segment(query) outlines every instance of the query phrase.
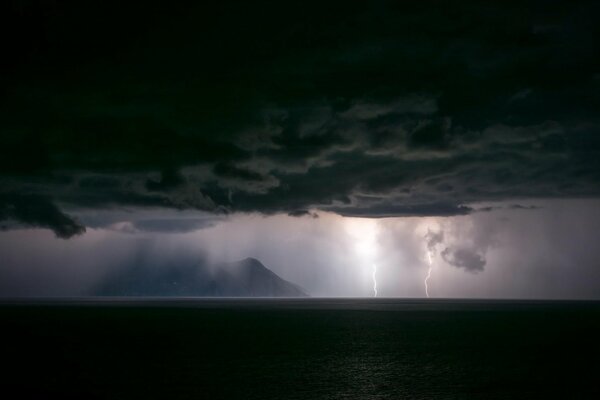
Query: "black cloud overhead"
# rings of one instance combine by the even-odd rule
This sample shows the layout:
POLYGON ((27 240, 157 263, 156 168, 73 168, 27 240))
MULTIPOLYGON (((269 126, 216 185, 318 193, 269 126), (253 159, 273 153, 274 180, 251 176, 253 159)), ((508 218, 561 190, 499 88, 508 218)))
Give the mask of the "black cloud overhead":
MULTIPOLYGON (((201 210, 216 213, 243 211, 307 216, 310 210, 328 210, 344 215, 365 217, 459 215, 477 211, 471 204, 527 198, 593 197, 600 195, 600 29, 600 3, 583 1, 455 2, 338 1, 226 2, 177 5, 149 1, 142 7, 122 2, 6 2, 0 7, 3 60, 0 73, 0 220, 49 228, 65 239, 85 229, 67 215, 73 210, 127 206, 201 210)), ((455 251, 446 258, 471 270, 481 269, 455 251)), ((154 229, 163 223, 149 222, 143 229, 154 229)))

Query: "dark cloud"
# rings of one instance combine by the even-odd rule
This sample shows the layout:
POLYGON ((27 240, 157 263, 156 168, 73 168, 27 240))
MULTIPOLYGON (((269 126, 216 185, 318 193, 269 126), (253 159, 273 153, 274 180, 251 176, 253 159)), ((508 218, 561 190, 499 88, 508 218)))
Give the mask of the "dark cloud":
POLYGON ((137 230, 152 232, 165 232, 184 233, 212 227, 219 223, 214 219, 202 218, 196 219, 192 218, 178 219, 170 219, 165 218, 161 219, 146 219, 135 221, 132 226, 137 230))
POLYGON ((458 268, 462 268, 467 271, 475 273, 483 270, 487 260, 481 255, 469 249, 463 248, 453 249, 445 248, 440 254, 447 263, 458 268))
POLYGON ((540 206, 532 205, 525 205, 517 204, 513 204, 509 206, 510 209, 517 210, 533 210, 542 208, 540 206))
POLYGON ((213 170, 217 176, 229 177, 243 180, 252 181, 260 181, 264 178, 258 173, 241 168, 235 166, 235 165, 224 163, 217 163, 213 170))
POLYGON ((13 220, 21 224, 32 227, 39 227, 51 229, 57 237, 65 239, 84 233, 86 229, 77 220, 65 214, 50 200, 41 196, 31 195, 12 195, 0 194, 0 221, 13 220))
MULTIPOLYGON (((109 1, 95 4, 6 3, 1 25, 5 54, 0 81, 6 89, 0 98, 0 182, 4 192, 51 198, 68 210, 80 208, 135 206, 230 212, 293 213, 297 210, 328 210, 351 216, 449 216, 487 210, 471 204, 529 198, 596 197, 600 195, 600 83, 599 5, 593 2, 575 1, 500 3, 425 1, 411 4, 386 1, 369 3, 313 2, 193 4, 166 7, 153 3, 141 8, 109 1)), ((38 218, 23 211, 9 215, 24 222, 38 218)))
POLYGON ((445 216, 466 215, 473 211, 470 207, 460 205, 448 204, 425 204, 407 205, 381 204, 363 208, 350 206, 346 207, 327 207, 326 209, 337 213, 344 216, 352 216, 378 218, 393 217, 436 216, 445 216))
POLYGON ((509 204, 511 205, 492 205, 480 207, 475 208, 474 211, 479 212, 488 212, 506 209, 513 210, 536 210, 542 208, 541 206, 535 205, 509 204))
POLYGON ((297 217, 303 217, 308 216, 312 218, 317 218, 319 217, 317 213, 311 212, 308 210, 296 210, 288 212, 288 216, 297 217))
POLYGON ((159 181, 150 179, 146 183, 146 189, 149 191, 163 191, 178 187, 184 184, 185 180, 183 176, 177 171, 172 169, 169 169, 162 171, 161 176, 159 181))

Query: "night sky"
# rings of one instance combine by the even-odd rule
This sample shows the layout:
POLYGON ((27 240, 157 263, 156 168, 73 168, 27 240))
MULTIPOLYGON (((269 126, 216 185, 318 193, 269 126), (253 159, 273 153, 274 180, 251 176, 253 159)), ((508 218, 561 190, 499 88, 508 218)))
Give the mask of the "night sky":
POLYGON ((378 296, 424 297, 424 278, 431 266, 430 297, 524 298, 600 298, 600 67, 600 3, 592 1, 417 1, 339 1, 223 2, 190 4, 113 2, 10 1, 0 4, 0 88, 0 296, 92 296, 101 281, 136 264, 155 269, 184 264, 223 262, 255 257, 280 276, 303 287, 312 296, 373 296, 372 267, 377 264, 378 296))

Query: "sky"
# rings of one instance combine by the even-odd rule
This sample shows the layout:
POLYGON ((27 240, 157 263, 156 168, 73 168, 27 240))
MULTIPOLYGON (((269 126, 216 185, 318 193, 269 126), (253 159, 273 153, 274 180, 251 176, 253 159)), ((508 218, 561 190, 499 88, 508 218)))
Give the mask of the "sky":
POLYGON ((374 271, 380 297, 425 297, 423 280, 431 266, 430 297, 527 298, 600 298, 600 252, 595 244, 600 222, 600 52, 599 3, 591 1, 447 2, 344 1, 222 2, 215 4, 177 4, 151 1, 138 5, 113 1, 91 2, 11 1, 1 4, 0 29, 4 58, 0 71, 0 296, 54 296, 93 295, 105 278, 140 261, 155 268, 176 263, 215 263, 253 257, 284 278, 301 286, 312 296, 372 296, 374 271))

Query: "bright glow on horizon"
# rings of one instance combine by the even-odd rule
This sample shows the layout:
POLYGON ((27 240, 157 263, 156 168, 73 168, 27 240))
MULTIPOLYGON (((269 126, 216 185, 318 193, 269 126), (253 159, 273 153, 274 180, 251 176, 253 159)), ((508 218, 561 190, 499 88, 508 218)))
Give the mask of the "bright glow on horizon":
POLYGON ((373 283, 373 297, 377 297, 378 292, 377 287, 377 267, 374 261, 379 251, 378 250, 377 236, 378 224, 377 220, 364 218, 345 218, 345 227, 346 231, 350 237, 359 262, 364 265, 370 265, 370 277, 373 283))

